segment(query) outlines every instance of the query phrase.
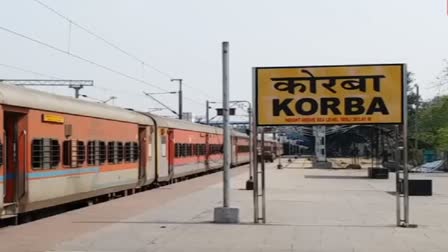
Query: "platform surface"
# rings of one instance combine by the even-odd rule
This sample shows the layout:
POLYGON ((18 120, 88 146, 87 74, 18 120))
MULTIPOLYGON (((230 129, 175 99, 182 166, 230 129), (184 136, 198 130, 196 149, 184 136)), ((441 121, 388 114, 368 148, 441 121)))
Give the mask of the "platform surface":
POLYGON ((411 174, 411 178, 429 178, 434 180, 433 197, 411 197, 410 222, 418 224, 418 228, 395 228, 396 218, 394 188, 394 175, 386 180, 367 179, 367 170, 321 169, 304 169, 311 164, 304 159, 296 159, 284 169, 276 169, 277 162, 267 165, 267 225, 253 224, 252 191, 243 190, 247 179, 247 167, 232 169, 231 205, 239 207, 241 224, 212 224, 214 208, 222 204, 221 172, 85 208, 15 227, 0 229, 0 251, 90 251, 130 251, 134 252, 157 251, 214 251, 420 251, 424 252, 439 251, 448 251, 448 174, 411 174))

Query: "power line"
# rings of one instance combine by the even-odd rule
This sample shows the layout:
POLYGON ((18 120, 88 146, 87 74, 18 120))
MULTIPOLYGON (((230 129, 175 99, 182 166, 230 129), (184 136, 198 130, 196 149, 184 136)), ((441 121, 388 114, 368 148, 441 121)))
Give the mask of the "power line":
POLYGON ((198 91, 198 92, 202 93, 202 95, 210 100, 220 100, 215 97, 210 97, 209 94, 208 94, 204 91, 191 85, 187 83, 182 83, 185 85, 189 87, 194 90, 198 91))
MULTIPOLYGON (((8 64, 0 63, 0 66, 16 70, 23 72, 41 76, 44 77, 56 80, 63 80, 64 78, 59 77, 52 75, 44 73, 38 72, 20 67, 8 64)), ((99 89, 104 91, 108 91, 112 93, 117 93, 115 92, 122 93, 126 93, 133 96, 137 95, 141 97, 146 99, 148 97, 138 92, 132 92, 131 90, 127 89, 117 89, 108 87, 104 87, 100 86, 96 85, 98 86, 92 86, 92 88, 99 89)), ((184 98, 201 106, 203 105, 202 103, 198 102, 197 101, 187 97, 184 97, 184 98)))
MULTIPOLYGON (((92 36, 103 42, 113 48, 117 50, 138 62, 144 67, 148 67, 170 79, 174 79, 172 75, 159 69, 154 66, 147 63, 142 59, 131 53, 123 49, 114 43, 108 40, 94 32, 82 25, 81 25, 72 19, 64 15, 47 4, 39 0, 32 0, 34 1, 55 14, 65 20, 69 22, 69 28, 70 30, 72 25, 73 25, 83 30, 92 36)), ((194 87, 188 84, 186 85, 195 90, 202 93, 207 99, 211 97, 206 93, 200 89, 194 87)), ((215 98, 214 96, 210 98, 215 98)), ((69 46, 70 48, 70 41, 69 46)), ((70 36, 70 31, 69 34, 70 36)))
POLYGON ((131 53, 123 49, 114 43, 111 42, 99 35, 85 27, 81 25, 75 21, 67 17, 53 8, 43 2, 39 0, 32 0, 34 1, 52 12, 62 18, 69 22, 70 25, 73 25, 83 30, 92 36, 105 43, 111 47, 117 50, 131 58, 137 61, 144 66, 148 67, 157 72, 165 76, 170 79, 174 78, 173 77, 173 76, 147 63, 143 60, 131 53))
POLYGON ((57 80, 62 80, 63 78, 53 76, 37 72, 23 68, 16 66, 11 65, 2 63, 0 63, 0 66, 4 66, 3 67, 12 69, 17 70, 28 73, 41 76, 44 77, 57 80))
POLYGON ((138 78, 132 76, 114 69, 104 65, 100 64, 88 59, 78 55, 69 52, 52 45, 44 42, 37 39, 32 38, 28 36, 9 29, 5 27, 1 26, 0 25, 0 30, 2 30, 28 40, 46 47, 59 52, 70 56, 86 62, 114 73, 135 81, 155 88, 162 91, 169 91, 155 85, 138 78))

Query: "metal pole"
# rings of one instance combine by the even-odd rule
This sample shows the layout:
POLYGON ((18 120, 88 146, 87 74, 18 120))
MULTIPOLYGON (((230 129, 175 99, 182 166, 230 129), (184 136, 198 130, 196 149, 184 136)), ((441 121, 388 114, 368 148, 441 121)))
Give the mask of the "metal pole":
POLYGON ((253 178, 252 167, 254 163, 254 154, 253 156, 254 148, 253 141, 254 135, 253 119, 253 115, 250 102, 249 104, 248 112, 249 120, 249 143, 250 141, 249 148, 250 148, 249 151, 250 152, 249 159, 249 180, 252 180, 253 178))
POLYGON ((223 206, 224 208, 229 207, 229 198, 230 190, 229 177, 231 158, 230 140, 229 115, 229 46, 228 42, 222 42, 223 66, 223 115, 224 137, 224 160, 223 179, 224 189, 223 206))
POLYGON ((415 151, 415 155, 417 155, 418 145, 418 119, 419 103, 419 86, 417 84, 415 85, 416 89, 417 99, 415 115, 415 145, 414 143, 415 151))
MULTIPOLYGON (((258 172, 257 174, 258 168, 258 139, 257 118, 258 108, 254 105, 252 112, 253 117, 252 120, 252 143, 251 141, 252 149, 252 154, 251 152, 253 162, 252 166, 253 170, 253 182, 254 184, 253 189, 254 211, 254 223, 258 223, 259 219, 258 210, 259 206, 258 197, 258 172)), ((252 104, 256 104, 256 95, 255 91, 256 71, 254 67, 252 76, 253 84, 253 100, 252 104)))
POLYGON ((408 142, 407 144, 408 136, 408 123, 407 121, 408 117, 407 94, 407 82, 406 75, 407 77, 406 65, 403 66, 404 69, 403 74, 404 74, 403 78, 404 82, 403 95, 403 121, 404 119, 403 125, 403 129, 404 159, 403 177, 404 189, 404 226, 409 226, 409 197, 408 176, 409 178, 408 169, 408 142))
POLYGON ((265 187, 265 168, 264 149, 264 128, 262 128, 261 131, 261 181, 262 201, 262 217, 263 223, 266 223, 266 206, 265 187))
POLYGON ((75 91, 75 98, 76 98, 78 99, 80 95, 79 91, 83 88, 83 85, 73 85, 69 86, 69 87, 74 89, 75 91))
POLYGON ((278 157, 278 163, 277 168, 280 169, 282 168, 281 159, 281 153, 279 151, 279 146, 283 144, 281 142, 280 144, 280 139, 279 137, 277 142, 277 139, 274 139, 277 145, 276 151, 277 153, 275 154, 279 154, 278 157))
POLYGON ((210 101, 206 100, 206 124, 209 125, 209 102, 210 101))
POLYGON ((182 119, 182 104, 183 106, 182 101, 183 101, 182 94, 182 79, 171 79, 171 81, 178 81, 179 83, 178 100, 179 98, 178 103, 179 107, 178 111, 178 115, 179 119, 182 119))
POLYGON ((182 84, 182 79, 180 79, 179 82, 179 119, 183 119, 183 101, 182 84))
POLYGON ((401 205, 400 198, 401 193, 400 172, 400 163, 401 163, 398 157, 397 151, 399 151, 399 126, 395 126, 395 161, 397 161, 398 165, 396 168, 395 174, 396 178, 396 210, 397 226, 401 226, 401 205))

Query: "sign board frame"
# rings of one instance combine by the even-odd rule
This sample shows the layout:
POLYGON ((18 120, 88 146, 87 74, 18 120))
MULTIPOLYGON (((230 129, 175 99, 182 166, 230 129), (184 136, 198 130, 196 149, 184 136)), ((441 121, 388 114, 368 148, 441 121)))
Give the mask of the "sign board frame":
MULTIPOLYGON (((254 136, 258 136, 258 126, 261 126, 260 131, 263 140, 264 130, 264 126, 275 126, 308 125, 312 126, 317 125, 347 125, 347 123, 340 122, 331 124, 313 123, 302 124, 304 123, 289 124, 267 123, 259 124, 259 109, 258 70, 263 69, 297 68, 342 67, 370 67, 393 66, 400 66, 401 87, 401 91, 396 95, 400 94, 400 99, 401 113, 399 122, 368 122, 364 123, 360 122, 352 123, 348 125, 373 124, 382 124, 395 125, 398 130, 398 125, 402 125, 403 129, 403 170, 396 169, 396 225, 402 227, 417 227, 409 223, 409 190, 408 179, 409 175, 408 170, 408 142, 407 103, 407 68, 406 64, 399 63, 397 64, 369 64, 347 65, 306 66, 298 67, 291 66, 287 67, 256 67, 252 68, 252 76, 253 84, 252 93, 253 102, 252 127, 254 136), (403 188, 403 196, 399 193, 401 185, 403 188), (401 207, 403 203, 403 212, 401 207)), ((254 188, 253 192, 254 202, 254 223, 259 223, 260 219, 266 224, 266 207, 264 159, 261 159, 261 171, 258 167, 256 150, 253 154, 254 161, 252 166, 254 177, 254 188), (259 187, 259 179, 258 174, 261 174, 261 188, 259 187), (260 211, 259 198, 261 197, 261 214, 260 211), (259 188, 262 191, 259 195, 259 188)), ((254 137, 252 141, 255 151, 258 144, 257 137, 254 137)))
MULTIPOLYGON (((391 64, 365 64, 351 65, 299 66, 285 66, 263 67, 257 67, 253 68, 254 88, 254 103, 258 113, 255 114, 257 126, 282 126, 307 125, 311 126, 316 125, 349 125, 372 124, 403 124, 404 120, 404 105, 402 93, 406 85, 406 65, 401 63, 395 63, 391 64), (394 105, 394 109, 399 110, 399 114, 395 111, 390 117, 396 118, 390 122, 377 120, 384 120, 385 116, 376 116, 376 121, 371 121, 370 117, 365 115, 355 116, 346 116, 348 115, 334 116, 322 115, 317 112, 313 118, 297 115, 296 118, 302 121, 287 123, 269 122, 265 119, 260 119, 260 113, 266 114, 266 110, 260 111, 260 93, 262 93, 260 85, 261 80, 259 78, 261 73, 268 71, 268 75, 280 71, 296 70, 304 69, 315 70, 323 72, 327 71, 352 72, 356 71, 373 72, 378 69, 391 74, 387 76, 381 75, 371 75, 371 77, 383 76, 379 78, 387 79, 387 85, 396 82, 395 78, 400 78, 398 86, 394 86, 393 95, 389 90, 385 93, 384 85, 378 87, 382 88, 380 91, 381 96, 388 102, 392 102, 396 105, 402 105, 397 109, 394 105), (391 101, 399 94, 400 100, 391 101), (308 119, 314 119, 314 121, 304 122, 308 119), (347 120, 355 120, 353 121, 340 121, 344 119, 347 120), (395 79, 389 80, 391 76, 395 79), (329 121, 330 119, 339 121, 329 121), (383 96, 388 96, 387 99, 383 96)), ((307 78, 299 77, 297 78, 307 81, 311 81, 320 82, 332 79, 331 76, 326 75, 322 76, 313 76, 308 72, 311 76, 307 78)), ((344 80, 367 77, 368 75, 348 75, 342 76, 338 76, 340 82, 344 80)), ((294 94, 289 95, 285 88, 282 93, 287 97, 292 98, 298 95, 294 94)), ((351 93, 355 93, 355 97, 364 96, 369 93, 357 93, 349 90, 351 93)), ((281 115, 278 117, 287 120, 291 120, 296 119, 281 115)), ((314 83, 318 86, 317 90, 324 90, 319 83, 314 83)), ((331 99, 343 97, 335 95, 331 99)), ((316 93, 315 98, 323 95, 316 93)), ((293 111, 294 109, 293 101, 291 105, 293 111)), ((370 94, 369 99, 373 97, 373 94, 370 94)), ((368 87, 370 83, 363 84, 368 87)), ((284 76, 285 81, 289 76, 284 76)), ((306 97, 306 94, 302 94, 302 97, 306 97)), ((263 95, 267 96, 265 90, 263 95)), ((384 83, 386 80, 380 80, 384 83)), ((365 82, 367 78, 363 78, 365 82)), ((328 91, 326 96, 328 98, 328 91)))

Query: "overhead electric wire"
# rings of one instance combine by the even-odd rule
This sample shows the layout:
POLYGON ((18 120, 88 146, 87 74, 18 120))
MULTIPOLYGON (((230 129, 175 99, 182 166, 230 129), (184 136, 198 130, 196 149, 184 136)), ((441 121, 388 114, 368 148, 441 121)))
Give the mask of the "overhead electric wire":
POLYGON ((211 97, 208 95, 210 94, 208 94, 204 91, 191 85, 187 83, 183 83, 183 85, 190 87, 190 88, 199 92, 203 94, 200 94, 205 97, 209 100, 221 100, 215 97, 211 97), (213 99, 211 99, 209 98, 211 98, 213 99))
POLYGON ((173 76, 147 63, 133 54, 123 49, 114 43, 106 39, 80 24, 75 21, 74 20, 67 17, 61 13, 40 0, 32 0, 34 1, 52 12, 62 18, 69 22, 73 25, 83 30, 89 34, 105 43, 111 47, 117 50, 140 63, 144 66, 146 66, 163 75, 172 80, 173 76))
MULTIPOLYGON (((146 81, 122 72, 112 68, 76 54, 70 52, 70 51, 62 49, 50 44, 23 34, 2 26, 0 26, 0 30, 10 33, 17 36, 28 40, 64 54, 65 54, 103 69, 121 76, 152 87, 157 89, 166 92, 169 91, 146 81)), ((170 78, 173 76, 156 68, 146 63, 142 60, 138 58, 134 55, 124 50, 112 43, 91 31, 72 20, 66 17, 54 9, 42 2, 38 0, 33 0, 71 23, 87 32, 93 36, 119 51, 138 61, 144 65, 149 67, 170 78)), ((203 104, 194 99, 184 96, 184 100, 185 99, 197 104, 203 105, 203 104)), ((206 95, 206 93, 199 89, 195 88, 188 84, 186 85, 191 88, 196 90, 206 95)))
POLYGON ((46 74, 41 73, 30 70, 20 67, 7 64, 1 63, 0 62, 0 66, 4 66, 3 67, 17 70, 28 73, 41 76, 52 79, 58 80, 62 80, 62 78, 53 76, 46 74))
MULTIPOLYGON (((144 67, 148 67, 170 79, 170 80, 174 78, 173 75, 170 74, 157 68, 152 65, 147 63, 142 59, 131 53, 123 49, 114 43, 108 40, 94 32, 70 18, 69 18, 53 8, 47 4, 39 0, 32 0, 34 1, 70 23, 70 24, 75 26, 83 30, 92 36, 103 42, 111 47, 124 54, 136 61, 140 63, 144 67)), ((184 83, 184 85, 188 86, 196 91, 201 92, 204 97, 210 98, 209 94, 208 94, 200 89, 188 84, 189 83, 184 83)), ((214 98, 216 97, 211 97, 214 98)))
MULTIPOLYGON (((63 80, 65 78, 58 77, 44 73, 38 72, 20 67, 8 64, 0 63, 0 67, 3 67, 12 69, 28 73, 45 77, 51 79, 59 80, 63 80)), ((141 97, 146 99, 148 97, 141 93, 135 92, 130 91, 132 90, 124 89, 116 89, 108 87, 108 88, 96 85, 97 86, 92 86, 91 88, 99 89, 103 91, 107 91, 113 93, 117 92, 122 93, 127 93, 130 95, 135 96, 137 95, 141 97)), ((91 97, 89 96, 89 98, 93 98, 91 97)))
POLYGON ((23 38, 33 42, 49 48, 59 52, 70 56, 86 62, 109 71, 127 78, 141 83, 152 87, 162 91, 169 91, 155 85, 138 78, 132 76, 114 69, 109 67, 93 61, 83 57, 69 52, 52 45, 37 39, 32 38, 28 36, 9 29, 5 27, 1 26, 0 25, 0 30, 2 30, 23 38))

